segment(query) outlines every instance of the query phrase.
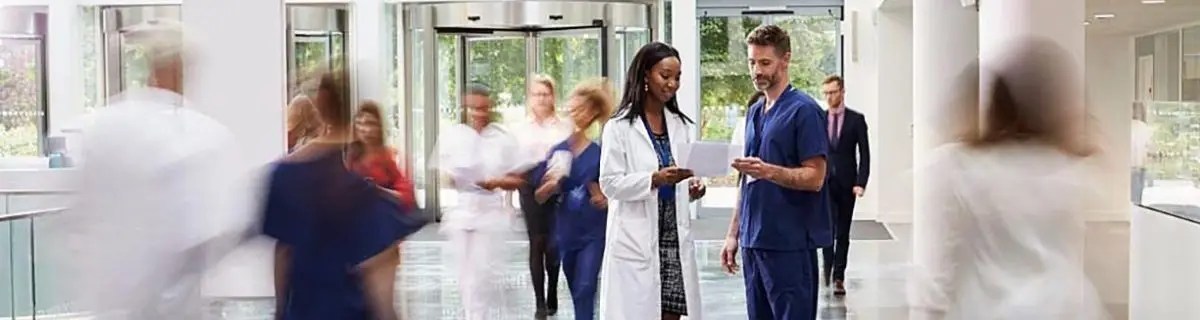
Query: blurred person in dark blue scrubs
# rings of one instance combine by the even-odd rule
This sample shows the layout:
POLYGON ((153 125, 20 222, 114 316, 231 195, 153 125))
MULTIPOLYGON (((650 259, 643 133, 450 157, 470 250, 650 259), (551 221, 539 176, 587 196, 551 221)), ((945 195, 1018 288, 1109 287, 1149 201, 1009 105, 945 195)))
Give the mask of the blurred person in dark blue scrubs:
POLYGON ((600 146, 586 135, 588 130, 612 113, 611 94, 606 88, 602 79, 580 84, 573 91, 568 102, 570 118, 575 125, 575 130, 568 139, 553 146, 547 159, 537 170, 540 185, 535 196, 538 202, 544 203, 548 201, 557 203, 555 238, 574 305, 575 319, 594 319, 599 275, 604 248, 607 214, 607 199, 601 191, 599 185, 600 146), (558 159, 571 158, 570 166, 562 166, 558 159))
POLYGON ((351 109, 343 102, 344 84, 331 74, 321 78, 315 101, 317 111, 328 130, 276 164, 270 177, 262 229, 265 234, 277 240, 275 270, 277 311, 275 319, 398 319, 393 306, 395 275, 399 257, 397 243, 407 234, 397 217, 402 215, 402 204, 395 207, 378 207, 378 197, 387 194, 371 182, 350 170, 350 147, 354 140, 351 130, 351 109))
POLYGON ((832 245, 833 238, 829 200, 824 188, 828 142, 825 120, 817 101, 789 85, 788 66, 791 55, 789 34, 777 26, 765 25, 754 29, 747 37, 749 64, 755 88, 766 93, 766 98, 752 106, 747 116, 745 157, 736 159, 731 165, 740 172, 739 205, 734 212, 721 257, 723 267, 729 274, 737 271, 736 255, 740 247, 744 250, 743 261, 749 319, 816 319, 818 276, 816 249, 832 245))

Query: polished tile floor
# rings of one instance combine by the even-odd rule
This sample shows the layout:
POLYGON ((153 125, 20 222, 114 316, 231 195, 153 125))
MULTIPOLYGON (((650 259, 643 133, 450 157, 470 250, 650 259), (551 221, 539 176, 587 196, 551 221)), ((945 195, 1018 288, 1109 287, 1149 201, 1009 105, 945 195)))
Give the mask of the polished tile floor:
MULTIPOLYGON (((819 319, 907 319, 905 289, 911 251, 908 225, 890 225, 876 229, 868 221, 855 225, 878 231, 855 232, 847 275, 848 295, 840 299, 824 291, 820 299, 819 319), (891 239, 887 240, 865 240, 861 239, 891 239)), ((403 267, 398 271, 398 284, 401 294, 397 296, 397 308, 403 312, 406 319, 462 319, 458 292, 447 254, 441 249, 446 242, 439 240, 418 240, 405 243, 403 267)), ((1128 224, 1094 224, 1089 233, 1089 274, 1097 283, 1107 300, 1115 301, 1110 307, 1115 319, 1123 319, 1124 305, 1121 298, 1128 289, 1121 279, 1127 279, 1128 252, 1128 224)), ((701 265, 701 285, 706 319, 746 319, 743 284, 740 276, 730 276, 721 272, 718 266, 720 242, 715 240, 699 240, 698 258, 701 265)), ((525 259, 527 243, 509 240, 505 277, 500 281, 503 285, 503 319, 532 319, 534 302, 525 259)), ((216 301, 212 306, 212 314, 219 319, 270 319, 272 306, 268 299, 216 301)), ((555 319, 574 319, 565 280, 559 287, 560 312, 555 319)))

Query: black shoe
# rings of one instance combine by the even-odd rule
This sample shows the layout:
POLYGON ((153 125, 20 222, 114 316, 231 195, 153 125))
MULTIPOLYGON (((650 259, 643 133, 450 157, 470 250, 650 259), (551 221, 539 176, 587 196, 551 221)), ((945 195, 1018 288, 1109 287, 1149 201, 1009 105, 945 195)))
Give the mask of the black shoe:
POLYGON ((543 320, 547 319, 549 313, 545 310, 540 309, 535 312, 535 319, 538 320, 543 320))
POLYGON ((551 296, 547 298, 547 306, 546 310, 548 315, 553 316, 557 314, 558 308, 557 301, 556 297, 551 296))
POLYGON ((557 308, 551 308, 547 310, 547 314, 550 316, 552 316, 556 315, 557 311, 557 308))
POLYGON ((842 296, 846 295, 846 289, 842 280, 838 280, 834 282, 834 295, 837 296, 842 296))

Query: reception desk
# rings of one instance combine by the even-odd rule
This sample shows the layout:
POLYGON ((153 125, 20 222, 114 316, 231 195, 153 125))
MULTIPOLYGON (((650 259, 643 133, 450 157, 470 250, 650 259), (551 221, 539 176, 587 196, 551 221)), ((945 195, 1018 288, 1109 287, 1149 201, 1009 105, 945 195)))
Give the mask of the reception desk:
POLYGON ((1172 210, 1139 208, 1134 211, 1131 224, 1130 295, 1130 319, 1200 319, 1200 272, 1200 228, 1200 210, 1181 208, 1168 208, 1172 210))

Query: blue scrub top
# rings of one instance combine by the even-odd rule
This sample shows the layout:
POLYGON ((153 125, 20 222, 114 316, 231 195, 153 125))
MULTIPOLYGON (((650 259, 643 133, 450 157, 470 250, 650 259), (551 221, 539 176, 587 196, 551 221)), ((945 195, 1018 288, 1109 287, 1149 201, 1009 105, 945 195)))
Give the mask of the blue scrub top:
POLYGON ((287 320, 310 319, 372 319, 356 269, 361 263, 383 251, 393 248, 393 244, 402 237, 416 231, 420 227, 404 225, 397 215, 403 214, 394 203, 388 203, 371 183, 345 169, 341 152, 333 151, 306 162, 284 162, 276 164, 270 178, 263 220, 263 233, 291 247, 292 259, 287 277, 287 303, 282 310, 276 310, 287 320))
MULTIPOLYGON (((826 188, 818 192, 803 191, 783 187, 765 180, 746 181, 740 178, 741 184, 740 225, 740 244, 746 248, 787 251, 813 249, 832 245, 833 237, 829 201, 826 188)), ((789 86, 765 115, 763 111, 766 99, 761 99, 751 107, 747 116, 745 156, 759 158, 768 163, 790 168, 799 167, 803 161, 811 158, 828 156, 828 143, 826 122, 816 101, 807 95, 789 86)))
MULTIPOLYGON (((590 201, 591 196, 588 190, 588 185, 592 183, 598 183, 599 175, 600 149, 598 144, 591 142, 585 149, 572 160, 569 174, 560 181, 560 194, 549 201, 557 201, 555 235, 556 245, 563 249, 569 249, 582 247, 593 241, 604 239, 607 215, 607 210, 598 208, 592 205, 590 201)), ((534 182, 536 186, 540 186, 546 170, 546 161, 542 161, 534 171, 534 182)), ((571 152, 569 141, 564 141, 554 146, 550 151, 550 155, 557 151, 564 151, 571 152)))

